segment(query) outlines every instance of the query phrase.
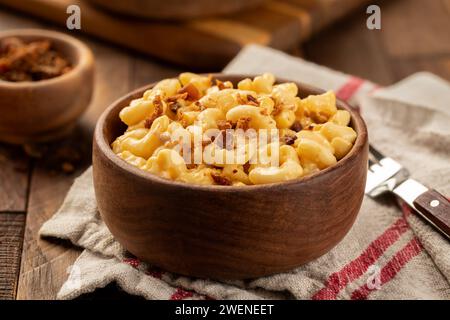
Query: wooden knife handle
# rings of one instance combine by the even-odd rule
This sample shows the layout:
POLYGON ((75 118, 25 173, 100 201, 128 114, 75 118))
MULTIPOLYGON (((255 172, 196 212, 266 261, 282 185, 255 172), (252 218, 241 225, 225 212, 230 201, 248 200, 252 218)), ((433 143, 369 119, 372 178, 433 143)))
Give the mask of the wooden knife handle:
POLYGON ((430 189, 415 199, 413 203, 417 210, 421 212, 425 218, 429 220, 439 228, 444 233, 450 238, 450 201, 436 190, 430 189))

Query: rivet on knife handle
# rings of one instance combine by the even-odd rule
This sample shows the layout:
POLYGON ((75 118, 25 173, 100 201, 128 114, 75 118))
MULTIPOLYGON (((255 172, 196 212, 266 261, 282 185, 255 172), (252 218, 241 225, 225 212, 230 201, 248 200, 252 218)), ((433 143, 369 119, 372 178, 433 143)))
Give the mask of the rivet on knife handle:
POLYGON ((443 232, 450 238, 450 201, 441 194, 435 190, 431 189, 416 198, 413 203, 417 210, 418 210, 429 220, 439 228, 443 232))

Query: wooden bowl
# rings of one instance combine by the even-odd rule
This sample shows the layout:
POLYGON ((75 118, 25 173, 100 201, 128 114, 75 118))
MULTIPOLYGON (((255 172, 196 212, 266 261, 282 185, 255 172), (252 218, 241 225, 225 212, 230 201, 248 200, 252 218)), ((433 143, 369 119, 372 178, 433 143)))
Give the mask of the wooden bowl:
MULTIPOLYGON (((110 147, 111 142, 124 131, 125 126, 120 120, 118 114, 131 100, 142 96, 143 92, 154 85, 149 85, 130 94, 113 103, 100 117, 94 134, 93 161, 94 184, 99 211, 110 231, 122 245, 137 257, 153 265, 175 273, 190 276, 219 279, 239 279, 259 277, 290 270, 323 255, 336 245, 347 233, 354 222, 362 203, 366 178, 368 155, 367 129, 361 117, 344 102, 338 101, 338 108, 351 112, 351 124, 358 136, 351 151, 335 165, 313 175, 300 179, 281 183, 240 187, 208 186, 194 185, 166 180, 130 165, 114 154, 110 147)), ((218 74, 213 76, 223 81, 229 80, 236 84, 240 80, 254 75, 228 75, 218 74)), ((298 83, 300 97, 321 93, 320 90, 298 83)))
POLYGON ((192 0, 188 1, 184 0, 131 0, 127 1, 119 0, 89 0, 94 4, 113 12, 126 15, 144 18, 159 19, 169 19, 182 20, 221 14, 227 14, 241 10, 254 7, 262 3, 267 0, 229 0, 225 1, 221 0, 192 0))
POLYGON ((93 90, 94 61, 92 53, 88 47, 79 40, 61 33, 52 31, 35 29, 24 29, 0 32, 0 38, 17 37, 27 42, 37 40, 48 39, 56 50, 72 63, 73 69, 64 75, 49 79, 31 82, 10 82, 0 80, 0 141, 18 144, 32 142, 42 142, 59 138, 69 132, 74 126, 77 120, 89 104, 93 90))

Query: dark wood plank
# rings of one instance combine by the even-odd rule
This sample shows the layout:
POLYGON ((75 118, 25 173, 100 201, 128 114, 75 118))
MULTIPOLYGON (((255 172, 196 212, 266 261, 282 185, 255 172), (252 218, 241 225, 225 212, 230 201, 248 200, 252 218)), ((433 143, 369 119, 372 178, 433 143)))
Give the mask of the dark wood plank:
POLYGON ((385 85, 391 84, 418 71, 430 71, 450 81, 450 33, 450 5, 448 0, 425 1, 417 0, 398 0, 394 1, 379 1, 382 14, 382 30, 367 30, 366 25, 366 15, 365 10, 360 10, 341 23, 339 28, 330 28, 317 35, 305 45, 306 58, 314 62, 385 85), (434 17, 431 19, 424 19, 424 17, 434 17))
POLYGON ((418 0, 399 0, 397 1, 387 1, 383 2, 382 24, 383 32, 379 33, 380 45, 390 61, 390 65, 394 74, 394 79, 399 80, 417 71, 426 71, 434 73, 450 81, 450 32, 450 2, 447 0, 424 1, 418 0), (423 17, 432 17, 431 19, 427 19, 425 24, 423 17))
MULTIPOLYGON (((93 128, 98 117, 109 104, 135 87, 173 75, 177 73, 173 69, 149 62, 139 56, 135 58, 131 57, 123 51, 82 38, 92 49, 96 58, 96 88, 92 103, 84 115, 78 128, 72 135, 61 142, 44 146, 48 155, 57 154, 63 145, 70 150, 76 150, 81 155, 80 159, 73 163, 76 171, 70 174, 61 172, 61 164, 65 161, 55 157, 44 157, 36 160, 36 165, 32 175, 27 219, 21 269, 18 288, 17 299, 54 299, 61 286, 67 278, 67 269, 79 255, 80 250, 63 241, 50 241, 38 238, 37 234, 42 224, 52 216, 61 204, 75 177, 83 171, 90 163, 90 154, 93 128)), ((101 297, 102 291, 97 295, 101 297)))
POLYGON ((123 50, 116 49, 107 45, 102 44, 85 37, 77 37, 88 45, 93 52, 95 59, 95 85, 93 98, 89 107, 83 116, 81 121, 87 130, 91 131, 94 129, 97 119, 101 114, 112 102, 128 92, 130 88, 130 81, 133 72, 132 63, 133 59, 129 57, 127 53, 123 50))
POLYGON ((21 213, 0 213, 0 300, 5 299, 14 299, 16 293, 17 281, 21 257, 21 251, 23 235, 23 230, 25 222, 25 214, 21 213))
MULTIPOLYGON (((122 51, 91 41, 86 38, 80 38, 90 46, 94 53, 96 60, 95 92, 90 106, 83 116, 79 126, 71 135, 62 141, 39 146, 43 153, 41 157, 35 160, 36 164, 31 177, 30 193, 20 273, 17 292, 17 299, 54 299, 61 286, 67 278, 67 269, 75 260, 81 251, 68 243, 61 241, 50 241, 38 238, 38 232, 42 224, 54 214, 61 204, 75 177, 79 175, 90 163, 90 154, 93 128, 99 115, 110 103, 128 91, 130 87, 131 69, 131 59, 122 51), (65 161, 73 166, 76 171, 65 173, 63 167, 65 161)), ((13 22, 12 25, 21 25, 21 22, 13 22)))
POLYGON ((435 56, 434 55, 418 57, 400 58, 392 58, 391 61, 393 74, 395 79, 402 79, 416 72, 421 71, 425 71, 433 73, 449 81, 450 81, 450 51, 448 54, 435 56))
POLYGON ((81 251, 69 244, 59 241, 50 241, 38 238, 38 232, 42 224, 54 214, 61 204, 74 179, 90 165, 92 134, 96 119, 107 106, 115 99, 129 90, 129 58, 122 53, 104 46, 99 46, 92 49, 103 59, 97 61, 96 93, 93 99, 92 104, 84 116, 78 128, 73 134, 62 141, 44 146, 49 157, 45 156, 37 160, 31 179, 30 194, 25 233, 20 276, 17 295, 17 299, 54 299, 61 286, 67 278, 67 269, 75 260, 81 251), (62 171, 64 162, 70 163, 75 168, 75 172, 67 174, 62 171), (57 155, 52 158, 53 153, 57 155))
POLYGON ((0 143, 0 212, 21 212, 26 210, 28 183, 28 179, 30 167, 30 161, 24 154, 20 147, 13 147, 0 143))
POLYGON ((434 0, 430 1, 416 0, 397 0, 395 1, 385 1, 381 4, 382 16, 382 32, 380 32, 380 37, 387 54, 393 57, 404 58, 418 56, 430 56, 438 54, 450 54, 450 14, 448 10, 448 0, 434 0))
MULTIPOLYGON (((66 8, 70 5, 75 4, 80 6, 82 13, 82 31, 141 52, 192 68, 206 70, 223 66, 235 56, 244 45, 251 43, 255 43, 272 46, 279 49, 290 50, 308 35, 310 30, 315 30, 333 21, 358 4, 366 3, 370 0, 314 0, 312 7, 303 3, 298 4, 294 1, 276 0, 285 6, 264 5, 239 12, 226 15, 195 19, 174 23, 151 20, 129 18, 118 14, 114 15, 99 9, 86 1, 74 0, 24 0, 18 1, 0 0, 0 4, 49 20, 65 27, 67 17, 66 8), (292 6, 293 10, 285 9, 292 6)), ((129 8, 134 7, 130 3, 129 8)))
MULTIPOLYGON (((180 68, 153 63, 149 62, 144 56, 139 55, 135 55, 132 60, 130 85, 131 89, 136 89, 146 85, 166 78, 175 77, 181 72, 184 72, 180 68)), ((186 69, 185 69, 185 71, 191 71, 186 69)))
POLYGON ((383 48, 379 46, 378 30, 371 31, 366 28, 366 17, 365 10, 359 10, 341 23, 338 28, 329 28, 320 33, 304 45, 305 58, 318 64, 327 66, 333 69, 365 78, 384 85, 394 82, 394 76, 390 64, 383 52, 383 48))
POLYGON ((53 215, 60 205, 76 174, 69 176, 60 173, 50 175, 47 169, 38 164, 34 172, 31 187, 30 205, 27 217, 20 275, 17 295, 17 299, 54 299, 60 287, 67 277, 66 269, 74 262, 80 251, 62 243, 46 241, 38 238, 37 234, 40 227, 43 223, 53 215))
POLYGON ((71 265, 81 251, 68 244, 61 241, 46 241, 38 237, 38 232, 42 224, 52 216, 61 204, 75 177, 79 175, 90 164, 91 152, 91 135, 80 125, 70 136, 61 141, 41 145, 42 157, 35 159, 36 163, 32 174, 30 190, 29 205, 27 215, 21 266, 17 295, 17 299, 51 299, 55 297, 60 287, 67 277, 66 268, 71 265))

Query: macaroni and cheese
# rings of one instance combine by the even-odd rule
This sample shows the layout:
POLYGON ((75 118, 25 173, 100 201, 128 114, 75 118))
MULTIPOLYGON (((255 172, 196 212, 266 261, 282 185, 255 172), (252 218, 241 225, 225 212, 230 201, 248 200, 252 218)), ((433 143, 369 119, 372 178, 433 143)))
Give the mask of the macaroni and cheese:
POLYGON ((194 184, 236 185, 240 186, 281 182, 306 176, 333 165, 350 151, 356 138, 356 133, 350 126, 350 112, 336 109, 336 96, 330 91, 320 95, 311 95, 303 99, 297 96, 298 89, 295 83, 275 84, 275 78, 272 74, 266 73, 253 79, 244 79, 235 86, 229 81, 224 82, 205 76, 189 73, 181 73, 178 78, 162 80, 151 89, 146 91, 141 98, 134 100, 120 112, 120 119, 128 126, 127 130, 112 143, 112 149, 117 155, 130 164, 164 178, 194 184))

